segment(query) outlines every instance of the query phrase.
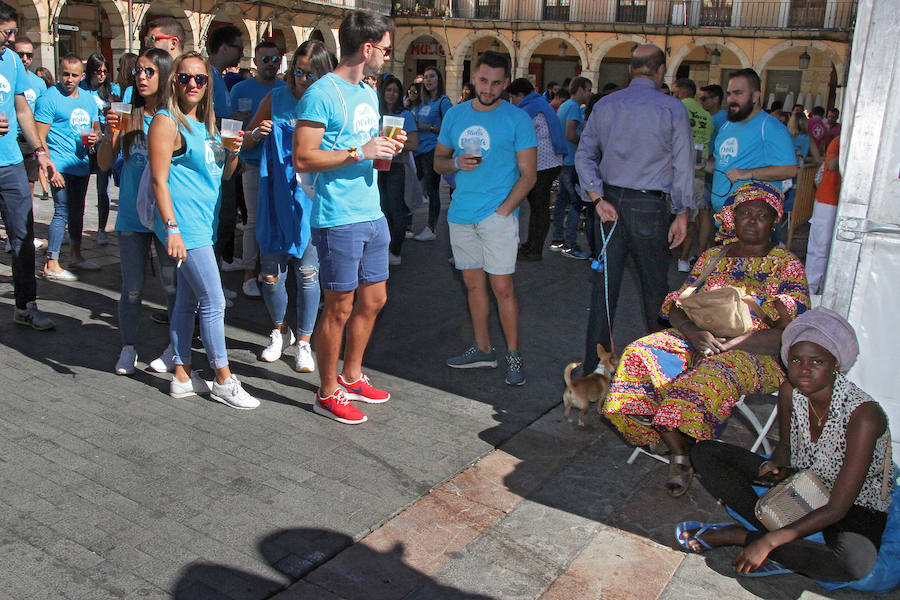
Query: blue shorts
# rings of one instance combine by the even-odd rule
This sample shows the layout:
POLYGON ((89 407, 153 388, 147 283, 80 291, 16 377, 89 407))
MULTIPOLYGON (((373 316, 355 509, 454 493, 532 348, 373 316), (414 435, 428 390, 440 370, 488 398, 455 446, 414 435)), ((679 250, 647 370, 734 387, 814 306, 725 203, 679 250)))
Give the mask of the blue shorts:
POLYGON ((387 280, 389 275, 388 250, 390 235, 386 219, 384 216, 376 220, 320 229, 312 228, 311 239, 318 253, 320 269, 319 278, 323 288, 332 291, 351 291, 356 289, 359 284, 373 283, 387 280))

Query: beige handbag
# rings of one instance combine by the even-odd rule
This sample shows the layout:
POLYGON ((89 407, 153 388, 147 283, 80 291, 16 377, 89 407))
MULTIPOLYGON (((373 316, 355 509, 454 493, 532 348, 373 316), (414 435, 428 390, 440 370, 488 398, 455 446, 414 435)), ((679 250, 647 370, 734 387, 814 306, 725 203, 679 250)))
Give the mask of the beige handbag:
POLYGON ((751 310, 767 322, 766 317, 752 296, 743 289, 735 286, 726 286, 715 290, 696 292, 698 288, 714 270, 728 250, 723 247, 715 259, 710 263, 693 284, 682 292, 676 301, 676 306, 682 309, 694 324, 718 337, 731 338, 746 334, 753 329, 751 310))
POLYGON ((759 520, 770 532, 789 525, 811 512, 828 504, 830 492, 812 470, 806 469, 797 473, 774 486, 756 502, 755 515, 759 520))

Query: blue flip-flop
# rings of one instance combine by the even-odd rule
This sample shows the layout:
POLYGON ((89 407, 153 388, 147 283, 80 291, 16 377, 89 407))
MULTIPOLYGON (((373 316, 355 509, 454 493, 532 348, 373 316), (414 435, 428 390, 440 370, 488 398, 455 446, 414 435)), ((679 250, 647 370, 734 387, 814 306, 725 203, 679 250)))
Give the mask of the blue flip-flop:
POLYGON ((762 565, 755 570, 749 573, 739 573, 740 576, 747 577, 763 577, 767 576, 793 573, 793 571, 785 567, 779 563, 768 558, 762 565))
POLYGON ((736 524, 735 522, 728 522, 711 524, 695 521, 685 521, 678 524, 675 531, 676 535, 676 539, 680 546, 689 552, 695 552, 687 543, 692 540, 697 540, 707 551, 713 548, 700 537, 705 531, 712 531, 736 524), (691 530, 697 530, 689 537, 685 537, 684 534, 691 530))

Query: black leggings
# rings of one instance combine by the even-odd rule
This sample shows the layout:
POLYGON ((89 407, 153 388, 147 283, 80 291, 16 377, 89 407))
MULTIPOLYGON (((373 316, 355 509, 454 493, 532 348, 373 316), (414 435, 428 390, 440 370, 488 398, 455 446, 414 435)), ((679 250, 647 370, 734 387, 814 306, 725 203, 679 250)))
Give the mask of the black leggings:
MULTIPOLYGON (((793 571, 821 581, 853 581, 866 576, 874 567, 887 517, 885 513, 853 505, 842 520, 823 529, 825 544, 799 539, 779 547, 771 552, 769 557, 793 571)), ((712 440, 698 442, 691 451, 692 464, 702 483, 709 493, 722 502, 759 530, 747 534, 746 545, 760 538, 768 532, 755 516, 755 506, 758 498, 752 487, 752 482, 765 458, 742 448, 712 440)))

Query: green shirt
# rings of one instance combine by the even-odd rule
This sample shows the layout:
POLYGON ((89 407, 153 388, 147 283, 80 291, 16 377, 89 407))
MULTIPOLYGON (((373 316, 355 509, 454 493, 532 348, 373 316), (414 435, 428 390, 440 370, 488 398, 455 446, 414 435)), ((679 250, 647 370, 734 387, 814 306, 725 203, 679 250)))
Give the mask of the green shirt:
POLYGON ((688 112, 692 136, 692 141, 696 150, 702 151, 705 158, 709 153, 709 146, 713 130, 713 123, 710 114, 693 98, 686 98, 682 100, 688 112))

